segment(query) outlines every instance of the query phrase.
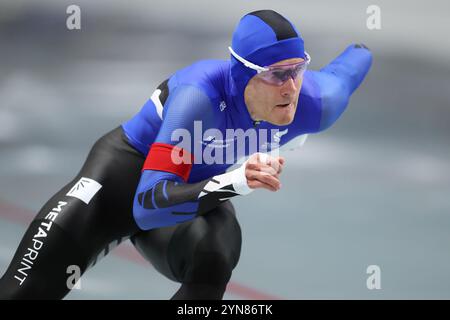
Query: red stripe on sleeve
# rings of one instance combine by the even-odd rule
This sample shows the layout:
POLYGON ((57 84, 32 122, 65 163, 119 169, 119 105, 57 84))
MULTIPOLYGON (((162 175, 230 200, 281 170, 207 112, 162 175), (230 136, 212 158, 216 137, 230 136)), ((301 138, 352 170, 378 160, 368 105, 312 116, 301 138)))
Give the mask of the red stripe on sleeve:
POLYGON ((186 182, 189 177, 194 158, 192 154, 184 149, 169 144, 161 143, 153 143, 148 154, 143 166, 142 171, 147 170, 155 170, 173 173, 181 177, 186 182))

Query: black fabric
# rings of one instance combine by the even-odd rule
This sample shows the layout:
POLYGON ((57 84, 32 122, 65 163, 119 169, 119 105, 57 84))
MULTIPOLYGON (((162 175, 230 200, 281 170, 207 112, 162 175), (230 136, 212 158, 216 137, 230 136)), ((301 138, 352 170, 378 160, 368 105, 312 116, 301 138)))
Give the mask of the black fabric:
POLYGON ((367 46, 361 43, 357 44, 355 44, 354 47, 357 48, 364 48, 368 50, 370 50, 367 46))
POLYGON ((278 41, 279 41, 291 38, 298 37, 297 33, 289 21, 282 16, 278 13, 272 10, 260 10, 258 11, 254 11, 249 14, 257 17, 264 21, 268 25, 272 28, 276 36, 278 41))
POLYGON ((234 189, 232 183, 222 186, 217 192, 205 190, 205 186, 211 183, 214 183, 218 185, 222 184, 213 177, 196 183, 186 184, 177 184, 173 181, 167 180, 159 181, 151 188, 138 194, 138 203, 145 209, 155 209, 155 206, 160 209, 173 207, 178 204, 191 202, 196 204, 198 201, 198 206, 197 210, 191 212, 183 211, 172 211, 171 214, 176 215, 202 215, 214 208, 225 201, 224 198, 228 199, 240 195, 234 189), (203 196, 199 200, 199 196, 202 192, 208 194, 203 196), (166 186, 166 192, 162 191, 166 186), (229 193, 225 191, 229 189, 229 193))
POLYGON ((226 289, 226 285, 214 285, 191 283, 184 283, 179 289, 171 299, 172 300, 222 300, 223 296, 226 289))
POLYGON ((118 243, 124 238, 129 237, 139 231, 132 214, 133 199, 140 177, 140 171, 145 160, 143 156, 128 144, 121 127, 118 127, 98 140, 91 150, 84 165, 76 177, 59 191, 44 205, 28 228, 6 272, 0 280, 0 299, 61 299, 70 291, 66 284, 68 278, 67 267, 71 265, 77 265, 82 273, 91 265, 95 263, 99 254, 106 255, 110 250, 110 243, 118 243), (59 203, 61 210, 44 237, 39 238, 45 241, 30 270, 26 270, 27 275, 25 280, 21 283, 14 276, 26 277, 16 270, 23 268, 22 260, 28 249, 33 247, 35 237, 43 223, 49 223, 46 217, 59 203), (102 187, 87 204, 77 198, 66 196, 68 192, 81 177, 93 179, 100 183, 102 187))
POLYGON ((82 168, 75 178, 58 192, 44 205, 28 228, 6 272, 0 280, 0 299, 62 299, 69 291, 67 281, 70 275, 67 268, 73 265, 78 266, 82 274, 113 248, 112 244, 119 244, 123 239, 130 237, 138 250, 162 273, 171 279, 183 283, 173 298, 188 299, 220 299, 223 295, 233 269, 238 262, 241 248, 241 231, 231 202, 227 201, 193 220, 174 226, 147 231, 141 231, 135 223, 132 212, 134 196, 145 158, 129 144, 122 128, 118 127, 98 140, 91 150, 82 168), (100 183, 102 187, 87 204, 77 198, 66 196, 81 177, 90 178, 100 183), (35 242, 37 233, 44 228, 43 224, 48 226, 44 242, 30 269, 26 270, 27 277, 17 271, 23 267, 23 259, 35 242), (59 209, 56 220, 49 226, 48 213, 59 209), (14 276, 22 277, 21 282, 14 276))
POLYGON ((169 90, 168 83, 169 79, 167 79, 161 83, 157 88, 157 89, 161 90, 161 93, 159 97, 160 100, 163 107, 169 95, 169 90))
POLYGON ((31 265, 28 261, 21 263, 23 258, 28 252, 29 247, 33 248, 32 241, 40 225, 42 220, 36 220, 31 223, 22 240, 6 273, 0 280, 0 300, 21 299, 33 300, 40 299, 61 299, 67 294, 69 290, 67 282, 69 275, 67 271, 68 266, 75 265, 80 267, 80 270, 86 270, 88 258, 81 249, 69 235, 57 225, 53 224, 42 248, 33 263, 32 268, 27 270, 22 273, 17 270, 24 268, 26 264, 31 265))
POLYGON ((240 256, 242 239, 240 226, 236 218, 234 208, 230 201, 226 201, 214 209, 195 219, 179 225, 146 231, 142 231, 135 235, 131 239, 137 249, 157 270, 170 279, 182 283, 180 290, 174 295, 172 299, 221 299, 225 291, 226 285, 230 279, 233 270, 237 264, 240 256))

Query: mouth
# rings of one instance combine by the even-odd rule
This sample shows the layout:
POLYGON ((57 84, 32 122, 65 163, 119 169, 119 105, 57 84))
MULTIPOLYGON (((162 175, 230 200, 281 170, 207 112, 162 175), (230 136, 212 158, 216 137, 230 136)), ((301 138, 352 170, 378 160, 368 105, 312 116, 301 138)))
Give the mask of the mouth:
POLYGON ((284 104, 277 104, 276 107, 285 108, 291 105, 291 103, 288 103, 284 104))

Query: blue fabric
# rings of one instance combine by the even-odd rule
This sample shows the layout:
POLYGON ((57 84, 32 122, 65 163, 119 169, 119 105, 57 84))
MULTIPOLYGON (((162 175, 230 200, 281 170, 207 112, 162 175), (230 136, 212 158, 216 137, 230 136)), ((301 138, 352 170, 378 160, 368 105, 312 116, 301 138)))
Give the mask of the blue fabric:
MULTIPOLYGON (((251 15, 245 15, 240 21, 233 34, 232 43, 232 48, 237 54, 253 63, 263 66, 267 66, 281 60, 298 57, 304 58, 304 41, 300 36, 279 41, 271 27, 258 17, 251 15), (271 48, 270 53, 266 53, 268 48, 271 48), (255 56, 255 60, 250 59, 255 56)), ((300 34, 293 24, 291 24, 299 36, 300 34)))
MULTIPOLYGON (((274 32, 271 27, 258 17, 249 14, 244 16, 240 21, 233 34, 232 43, 232 48, 238 55, 251 62, 260 66, 268 66, 282 60, 293 58, 305 58, 304 47, 304 42, 297 28, 291 22, 291 25, 299 36, 278 41, 274 32)), ((246 86, 250 80, 257 72, 245 66, 231 55, 230 60, 231 64, 230 75, 231 80, 234 87, 234 93, 240 105, 244 105, 244 91, 246 86)))
POLYGON ((319 84, 321 91, 321 106, 322 112, 320 130, 328 129, 338 119, 345 109, 348 104, 351 95, 361 83, 368 72, 372 63, 372 56, 369 50, 362 48, 356 48, 352 44, 340 55, 329 64, 318 72, 313 72, 314 81, 319 84))
MULTIPOLYGON (((177 129, 182 128, 194 137, 194 120, 201 120, 202 126, 200 137, 181 146, 193 153, 197 160, 205 153, 223 154, 224 161, 230 159, 234 162, 250 153, 250 148, 241 148, 235 153, 238 142, 234 139, 226 139, 226 129, 241 129, 245 131, 254 125, 243 99, 243 89, 236 85, 240 80, 233 77, 232 69, 235 62, 229 61, 208 60, 199 62, 180 70, 171 76, 169 82, 169 96, 164 106, 163 121, 158 117, 153 103, 150 99, 133 118, 123 124, 124 131, 134 147, 146 156, 152 142, 161 142, 176 145, 183 143, 183 139, 172 140, 172 133, 177 129), (207 132, 215 128, 221 135, 211 140, 207 132)), ((281 146, 297 136, 306 133, 315 133, 330 127, 344 111, 351 95, 361 83, 369 70, 372 59, 371 52, 364 48, 357 48, 352 45, 328 65, 319 71, 308 70, 305 74, 295 117, 292 123, 286 126, 277 126, 263 121, 257 128, 270 130, 275 129, 282 131, 287 130, 276 145, 281 146)), ((175 208, 154 209, 150 210, 141 208, 135 198, 134 207, 134 216, 139 226, 145 230, 158 227, 172 225, 186 219, 191 219, 196 215, 176 216, 169 213, 173 211, 193 212, 198 204, 191 202, 179 205, 175 208)), ((202 162, 194 164, 187 182, 191 184, 225 172, 233 163, 221 163, 209 164, 202 162)), ((143 172, 136 194, 150 189, 160 181, 169 180, 184 183, 177 175, 149 170, 143 172)), ((270 151, 277 139, 269 134, 268 140, 258 139, 257 151, 265 152, 270 151)))
POLYGON ((145 170, 142 174, 136 195, 141 192, 153 192, 152 197, 154 209, 145 209, 139 204, 137 195, 134 197, 133 211, 133 215, 136 222, 140 229, 146 230, 173 225, 179 223, 193 219, 198 208, 198 202, 188 202, 164 208, 158 208, 154 201, 154 196, 155 188, 152 188, 158 183, 163 183, 163 193, 166 198, 167 196, 166 189, 168 180, 180 182, 180 178, 173 174, 164 172, 149 170, 145 170), (173 212, 181 212, 185 214, 173 214, 173 212))

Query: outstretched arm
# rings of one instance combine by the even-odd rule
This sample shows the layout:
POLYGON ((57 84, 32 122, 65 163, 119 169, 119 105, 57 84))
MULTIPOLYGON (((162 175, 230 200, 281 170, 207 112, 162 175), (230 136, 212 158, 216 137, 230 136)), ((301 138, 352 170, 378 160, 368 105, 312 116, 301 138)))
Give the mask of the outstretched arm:
POLYGON ((321 115, 319 131, 325 130, 333 124, 340 116, 344 111, 348 104, 351 95, 357 89, 364 79, 370 68, 372 61, 372 55, 368 48, 363 45, 356 44, 350 46, 341 54, 329 64, 317 72, 312 72, 313 77, 320 89, 321 107, 321 115))

